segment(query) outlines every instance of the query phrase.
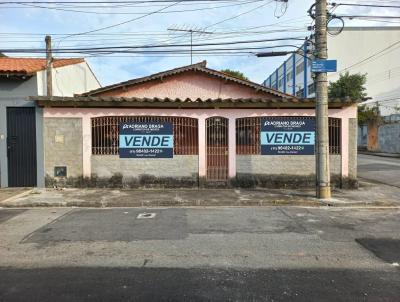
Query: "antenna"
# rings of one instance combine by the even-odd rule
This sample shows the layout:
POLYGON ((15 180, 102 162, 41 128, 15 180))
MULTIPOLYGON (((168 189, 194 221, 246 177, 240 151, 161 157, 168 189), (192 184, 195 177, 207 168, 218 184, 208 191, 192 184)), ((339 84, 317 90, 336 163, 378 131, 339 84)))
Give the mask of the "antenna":
POLYGON ((213 32, 209 32, 195 29, 188 29, 182 28, 184 29, 178 28, 168 28, 169 31, 184 32, 190 33, 190 50, 191 64, 193 64, 193 33, 202 34, 213 34, 213 32))

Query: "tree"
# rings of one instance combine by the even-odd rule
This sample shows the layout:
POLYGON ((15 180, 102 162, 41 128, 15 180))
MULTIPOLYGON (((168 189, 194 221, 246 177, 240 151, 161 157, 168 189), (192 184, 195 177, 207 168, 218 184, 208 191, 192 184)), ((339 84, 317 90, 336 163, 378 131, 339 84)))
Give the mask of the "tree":
POLYGON ((358 124, 360 125, 364 125, 368 123, 369 121, 374 120, 378 120, 380 116, 379 104, 375 104, 374 106, 370 107, 366 105, 359 105, 358 110, 358 124))
MULTIPOLYGON (((333 99, 336 98, 344 98, 349 97, 353 99, 361 101, 367 97, 366 89, 364 85, 366 84, 366 74, 354 74, 350 75, 348 71, 345 74, 341 74, 339 79, 335 82, 329 82, 328 92, 329 98, 333 99)), ((365 124, 372 120, 377 120, 380 115, 379 107, 380 106, 376 105, 372 107, 365 105, 359 105, 358 110, 358 121, 359 125, 365 124)))
POLYGON ((235 77, 243 80, 247 80, 247 81, 249 80, 242 72, 228 69, 225 69, 221 70, 221 72, 235 77))
POLYGON ((363 86, 366 84, 367 77, 366 79, 366 74, 354 74, 350 75, 348 71, 344 74, 341 74, 339 79, 335 82, 329 82, 328 92, 329 98, 340 98, 349 97, 352 99, 361 100, 365 99, 367 95, 365 91, 367 89, 363 86))

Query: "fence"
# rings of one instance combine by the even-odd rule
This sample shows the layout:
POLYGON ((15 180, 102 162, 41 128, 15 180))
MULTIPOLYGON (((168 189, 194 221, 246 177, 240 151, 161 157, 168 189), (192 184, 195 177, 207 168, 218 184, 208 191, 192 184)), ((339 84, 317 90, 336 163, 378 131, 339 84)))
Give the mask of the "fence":
POLYGON ((174 129, 174 155, 198 155, 198 123, 197 119, 182 117, 169 117, 147 116, 107 116, 103 117, 92 118, 91 122, 92 132, 92 155, 118 155, 119 149, 119 124, 126 122, 135 122, 139 123, 156 122, 172 122, 174 129))
MULTIPOLYGON (((236 153, 243 155, 254 155, 261 154, 260 134, 261 130, 261 121, 262 117, 249 117, 247 118, 241 118, 236 120, 236 153)), ((329 118, 329 150, 330 154, 341 154, 341 119, 335 118, 329 118)), ((288 119, 304 119, 306 118, 313 119, 313 117, 285 117, 288 119)))

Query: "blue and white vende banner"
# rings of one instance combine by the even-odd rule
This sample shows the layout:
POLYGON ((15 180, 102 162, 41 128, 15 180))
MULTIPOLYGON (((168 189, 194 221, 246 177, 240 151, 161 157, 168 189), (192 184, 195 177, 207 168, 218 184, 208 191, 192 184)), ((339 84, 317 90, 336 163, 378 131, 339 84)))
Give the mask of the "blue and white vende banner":
POLYGON ((261 121, 261 133, 260 137, 261 141, 261 155, 313 155, 315 151, 315 119, 304 118, 272 117, 274 118, 263 118, 261 121))
POLYGON ((173 123, 160 123, 156 122, 140 123, 129 122, 125 123, 121 123, 119 127, 119 158, 173 158, 173 147, 174 143, 173 132, 173 123))

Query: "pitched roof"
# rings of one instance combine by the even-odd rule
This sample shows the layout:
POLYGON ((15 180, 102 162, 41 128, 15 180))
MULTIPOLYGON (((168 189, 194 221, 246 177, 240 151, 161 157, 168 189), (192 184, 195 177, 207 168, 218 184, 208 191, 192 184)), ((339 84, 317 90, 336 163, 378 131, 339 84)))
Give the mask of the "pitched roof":
MULTIPOLYGON (((46 66, 46 59, 42 58, 20 58, 4 57, 0 57, 0 75, 5 73, 10 74, 20 74, 29 75, 41 70, 44 70, 46 66)), ((81 63, 85 61, 83 58, 66 58, 64 59, 53 59, 53 67, 55 68, 81 63)))
POLYGON ((256 89, 256 90, 266 92, 278 97, 287 98, 291 99, 296 98, 295 96, 280 92, 280 91, 266 87, 256 83, 238 78, 234 76, 215 70, 206 67, 207 61, 202 61, 202 62, 169 70, 153 74, 148 76, 130 80, 114 84, 97 89, 81 94, 83 96, 95 96, 101 93, 108 91, 125 87, 132 86, 159 79, 189 71, 197 71, 205 73, 209 75, 249 87, 256 89))

